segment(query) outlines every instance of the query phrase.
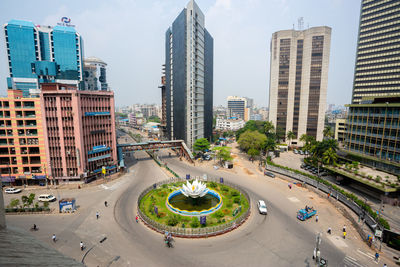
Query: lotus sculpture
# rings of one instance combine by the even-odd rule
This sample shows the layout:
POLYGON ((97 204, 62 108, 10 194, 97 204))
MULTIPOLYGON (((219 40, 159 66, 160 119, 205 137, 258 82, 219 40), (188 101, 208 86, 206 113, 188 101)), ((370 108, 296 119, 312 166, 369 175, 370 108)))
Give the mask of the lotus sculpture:
POLYGON ((206 195, 209 189, 206 188, 206 184, 199 182, 196 178, 191 184, 188 180, 185 186, 185 184, 182 185, 182 189, 179 190, 187 197, 196 198, 202 197, 206 195))

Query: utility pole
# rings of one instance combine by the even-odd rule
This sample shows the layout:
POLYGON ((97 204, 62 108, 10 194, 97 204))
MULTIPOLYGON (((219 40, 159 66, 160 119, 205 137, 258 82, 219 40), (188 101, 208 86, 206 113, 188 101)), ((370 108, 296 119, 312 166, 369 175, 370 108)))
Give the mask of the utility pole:
POLYGON ((382 241, 382 236, 384 228, 383 227, 380 223, 381 213, 383 209, 382 210, 383 206, 383 200, 381 197, 380 209, 379 207, 378 216, 378 226, 379 230, 383 231, 382 232, 380 238, 379 236, 380 242, 379 251, 381 251, 382 241))

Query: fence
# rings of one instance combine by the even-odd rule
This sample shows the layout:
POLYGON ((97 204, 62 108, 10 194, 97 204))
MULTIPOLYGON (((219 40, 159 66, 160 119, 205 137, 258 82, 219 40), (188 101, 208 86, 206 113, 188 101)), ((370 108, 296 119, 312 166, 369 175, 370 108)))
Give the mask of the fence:
MULTIPOLYGON (((159 223, 151 219, 144 214, 140 209, 140 202, 143 197, 152 190, 164 184, 168 184, 182 181, 186 181, 186 179, 177 177, 178 178, 173 178, 159 182, 145 189, 140 195, 138 199, 138 213, 142 220, 151 228, 157 231, 162 233, 166 231, 170 233, 174 236, 180 237, 197 238, 213 236, 219 235, 230 231, 236 228, 246 221, 250 214, 251 207, 251 203, 249 195, 240 187, 235 184, 230 183, 225 181, 223 184, 227 185, 241 192, 246 198, 249 204, 248 209, 244 213, 234 220, 225 224, 212 227, 188 228, 183 228, 170 226, 159 223)), ((212 178, 208 178, 204 179, 210 182, 214 182, 219 183, 219 179, 212 178)))
POLYGON ((365 223, 369 226, 371 230, 375 230, 377 223, 372 216, 356 203, 341 193, 335 190, 331 187, 321 183, 309 177, 287 170, 274 166, 266 164, 266 169, 292 178, 301 181, 314 187, 319 190, 328 194, 332 197, 336 199, 341 202, 349 208, 361 218, 365 218, 365 223))

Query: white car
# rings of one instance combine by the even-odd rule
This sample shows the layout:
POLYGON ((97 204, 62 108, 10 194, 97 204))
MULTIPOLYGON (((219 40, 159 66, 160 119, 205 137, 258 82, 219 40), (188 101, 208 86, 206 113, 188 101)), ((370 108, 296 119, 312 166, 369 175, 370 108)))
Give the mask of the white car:
POLYGON ((257 204, 258 208, 258 209, 261 215, 262 214, 267 215, 267 208, 265 202, 263 200, 259 200, 257 204))
POLYGON ((5 189, 5 193, 12 194, 19 193, 23 190, 16 188, 11 188, 13 187, 5 189))
POLYGON ((53 195, 49 194, 41 194, 43 195, 39 195, 38 200, 44 202, 51 202, 56 200, 56 199, 53 195))

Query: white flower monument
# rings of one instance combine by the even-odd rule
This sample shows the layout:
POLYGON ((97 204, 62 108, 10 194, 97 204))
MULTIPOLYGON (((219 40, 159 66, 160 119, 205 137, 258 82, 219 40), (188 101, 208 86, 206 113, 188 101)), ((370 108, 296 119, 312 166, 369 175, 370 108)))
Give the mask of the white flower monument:
POLYGON ((185 184, 182 185, 182 189, 179 190, 187 197, 196 198, 202 197, 207 194, 207 193, 209 190, 210 189, 206 188, 206 184, 201 182, 199 182, 196 178, 191 184, 188 180, 185 186, 185 184))

